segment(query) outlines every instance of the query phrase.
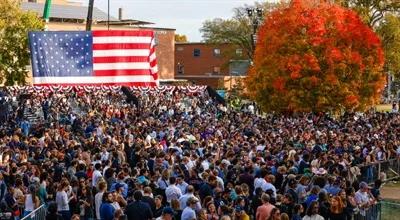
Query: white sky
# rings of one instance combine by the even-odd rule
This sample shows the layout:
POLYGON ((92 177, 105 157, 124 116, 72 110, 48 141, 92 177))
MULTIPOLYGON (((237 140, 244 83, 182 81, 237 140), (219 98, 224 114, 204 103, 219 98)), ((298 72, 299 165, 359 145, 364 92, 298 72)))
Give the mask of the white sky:
MULTIPOLYGON (((123 19, 134 19, 153 22, 158 27, 171 28, 175 28, 177 34, 185 34, 190 42, 196 42, 202 40, 199 30, 202 26, 203 22, 208 19, 219 18, 230 18, 233 14, 233 8, 245 5, 253 5, 256 0, 110 0, 110 15, 117 17, 118 12, 118 8, 123 7, 123 19)), ((107 12, 107 0, 95 0, 95 6, 106 12, 107 12)))

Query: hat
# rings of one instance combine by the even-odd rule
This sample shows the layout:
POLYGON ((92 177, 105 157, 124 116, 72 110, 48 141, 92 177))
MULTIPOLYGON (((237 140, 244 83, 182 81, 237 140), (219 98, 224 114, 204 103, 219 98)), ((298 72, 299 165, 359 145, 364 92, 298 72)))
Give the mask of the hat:
POLYGON ((362 181, 359 185, 359 188, 362 189, 370 188, 368 184, 367 183, 363 181, 363 183, 362 181))
POLYGON ((123 187, 125 186, 121 183, 116 183, 115 188, 115 190, 117 190, 122 187, 123 187))
POLYGON ((243 207, 239 205, 238 204, 235 208, 236 213, 237 212, 239 212, 243 211, 243 207))
POLYGON ((166 214, 174 215, 174 210, 170 207, 165 207, 162 212, 163 215, 166 214))
POLYGON ((313 169, 312 172, 316 175, 324 175, 328 172, 323 168, 315 169, 317 168, 313 169))

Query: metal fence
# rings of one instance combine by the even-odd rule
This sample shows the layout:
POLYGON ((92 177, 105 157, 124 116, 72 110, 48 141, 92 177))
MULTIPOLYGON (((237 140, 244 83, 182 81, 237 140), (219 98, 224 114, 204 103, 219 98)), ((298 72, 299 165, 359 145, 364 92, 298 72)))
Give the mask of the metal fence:
POLYGON ((381 220, 382 215, 382 203, 377 203, 377 204, 367 209, 362 209, 355 213, 353 217, 354 220, 381 220))
POLYGON ((381 161, 373 163, 366 165, 361 165, 359 166, 361 174, 358 178, 359 181, 364 181, 368 183, 373 183, 376 179, 380 179, 388 181, 395 179, 400 177, 400 158, 395 158, 397 159, 392 159, 384 161, 381 161))
POLYGON ((44 220, 46 219, 46 215, 47 211, 46 206, 44 204, 40 206, 40 207, 33 211, 29 214, 21 219, 22 220, 44 220))

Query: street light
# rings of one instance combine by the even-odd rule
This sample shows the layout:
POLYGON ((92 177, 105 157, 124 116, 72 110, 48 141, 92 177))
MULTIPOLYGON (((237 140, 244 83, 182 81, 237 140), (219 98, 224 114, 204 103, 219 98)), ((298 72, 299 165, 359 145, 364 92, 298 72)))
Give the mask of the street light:
POLYGON ((257 8, 246 8, 247 14, 251 21, 251 23, 253 27, 253 32, 251 36, 252 42, 252 47, 253 51, 255 49, 255 45, 257 41, 257 33, 258 27, 262 24, 264 12, 263 8, 255 7, 257 8))

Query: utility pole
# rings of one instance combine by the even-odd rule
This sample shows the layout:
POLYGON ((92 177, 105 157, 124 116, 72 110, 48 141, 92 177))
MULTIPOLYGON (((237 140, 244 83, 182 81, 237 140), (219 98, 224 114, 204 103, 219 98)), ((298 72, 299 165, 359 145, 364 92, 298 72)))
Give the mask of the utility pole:
POLYGON ((88 11, 86 23, 86 31, 91 31, 93 14, 94 0, 89 0, 88 11))

